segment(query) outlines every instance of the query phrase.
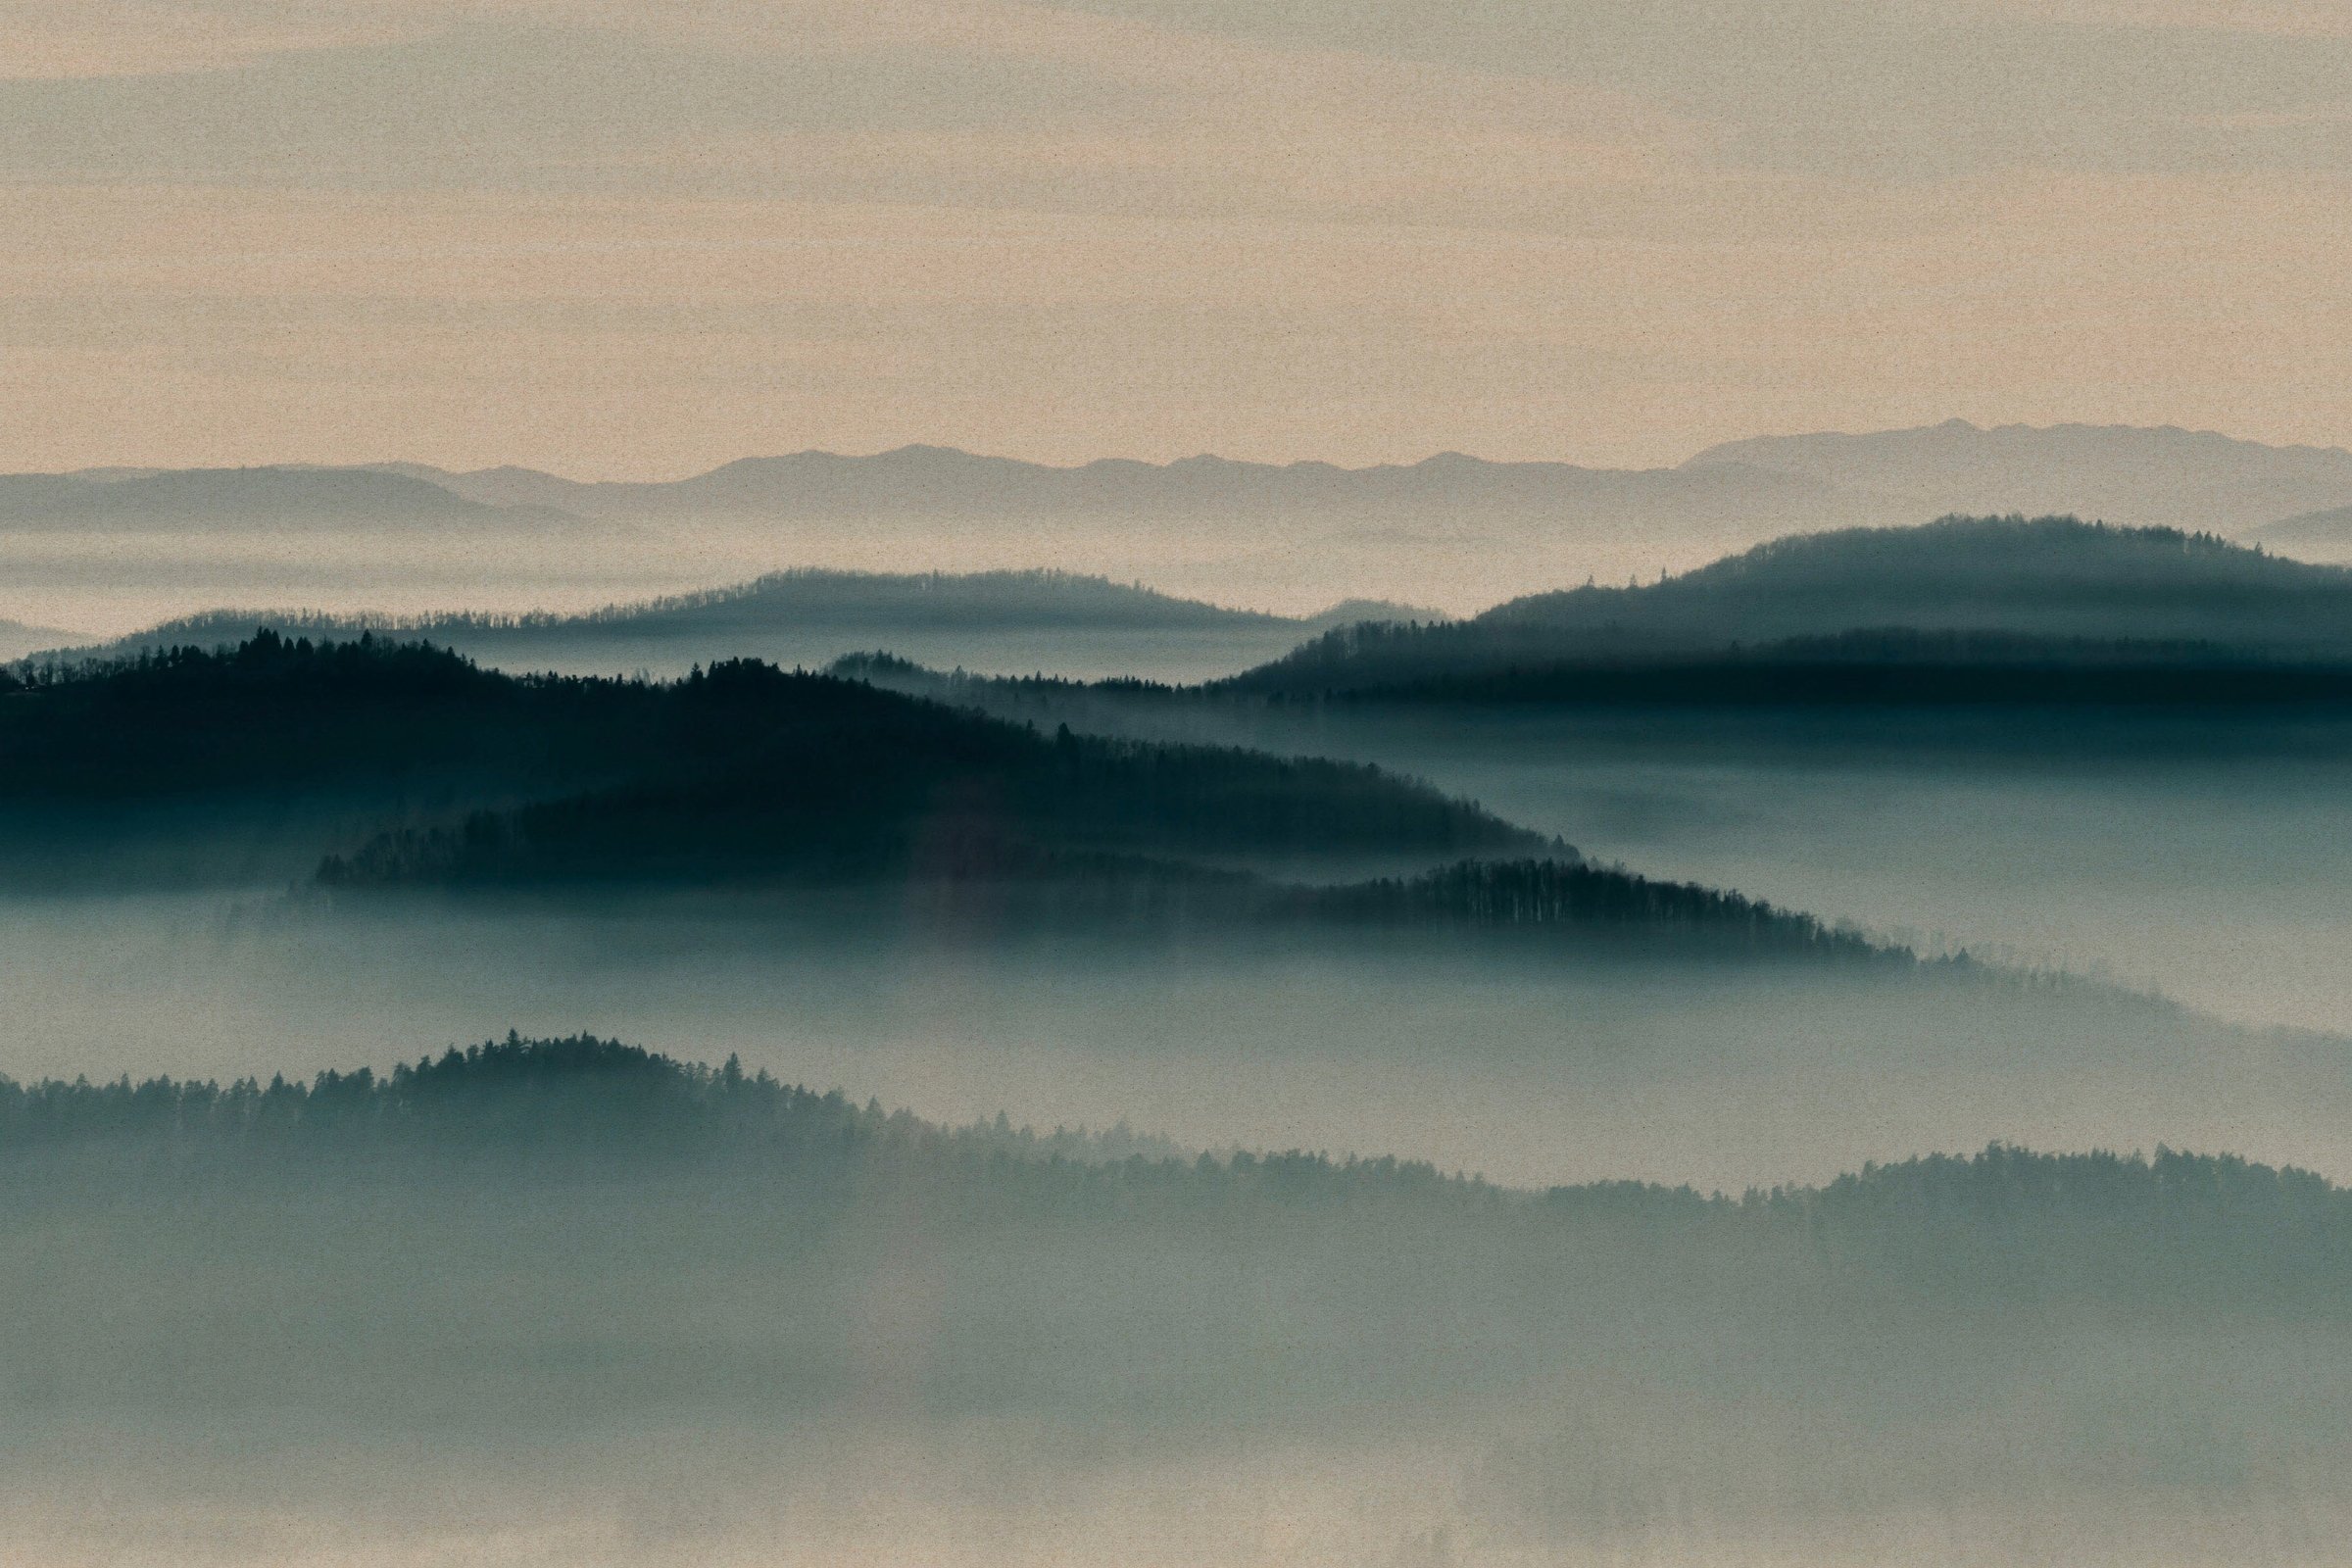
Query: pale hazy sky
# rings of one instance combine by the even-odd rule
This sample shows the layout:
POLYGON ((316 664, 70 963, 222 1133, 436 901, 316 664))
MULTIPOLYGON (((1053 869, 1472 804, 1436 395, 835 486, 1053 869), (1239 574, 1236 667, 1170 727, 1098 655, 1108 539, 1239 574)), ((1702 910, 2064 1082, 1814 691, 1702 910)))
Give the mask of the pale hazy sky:
POLYGON ((1406 462, 1440 449, 1614 465, 1668 464, 1714 440, 1768 431, 1896 426, 1943 419, 2182 423, 2274 442, 2352 443, 2352 2, 2306 0, 1096 0, 1066 5, 737 0, 0 0, 0 469, 408 458, 459 467, 516 461, 584 477, 672 477, 749 454, 928 441, 1060 463, 1105 455, 1406 462))

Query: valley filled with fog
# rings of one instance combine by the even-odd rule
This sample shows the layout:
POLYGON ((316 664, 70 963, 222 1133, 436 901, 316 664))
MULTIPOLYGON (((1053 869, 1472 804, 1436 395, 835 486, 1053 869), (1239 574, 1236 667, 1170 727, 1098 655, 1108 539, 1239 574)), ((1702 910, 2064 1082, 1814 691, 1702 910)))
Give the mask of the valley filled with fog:
POLYGON ((395 1062, 510 1029, 605 1032, 711 1061, 739 1053, 746 1064, 953 1121, 1004 1113, 1040 1128, 1128 1125, 1193 1146, 1395 1153, 1522 1186, 1626 1177, 1721 1189, 1813 1180, 1922 1149, 1968 1150, 2004 1138, 2042 1148, 2220 1149, 2352 1176, 2352 1045, 2334 1036, 2237 1030, 2132 998, 1946 973, 1857 972, 1649 956, 1606 943, 1238 937, 1226 932, 989 929, 985 920, 858 908, 710 907, 695 901, 619 910, 479 903, 323 910, 270 897, 181 894, 102 900, 12 899, 0 911, 18 1032, 0 1067, 9 1077, 308 1074, 338 1064, 395 1062))
POLYGON ((2190 721, 2150 735, 1979 733, 1955 745, 1945 725, 1912 725, 1910 734, 1815 718, 1761 724, 1742 714, 1650 715, 1636 725, 1595 717, 1491 713, 1461 718, 1339 714, 1289 727, 1268 721, 1250 728, 1254 744, 1373 760, 1482 802, 1507 818, 1567 837, 1588 853, 1851 921, 1905 945, 2106 979, 2247 1024, 2333 1030, 2352 1018, 2352 915, 2342 900, 2352 857, 2336 827, 2352 802, 2344 771, 2352 727, 2329 724, 2280 735, 2248 725, 2190 721))
POLYGON ((10 669, 0 693, 0 1245, 3 1562, 864 1562, 1508 1565, 1585 1561, 2302 1563, 2339 1538, 2343 1282, 2352 1261, 2352 930, 2337 912, 2342 760, 2352 748, 2352 575, 2173 533, 1992 517, 1788 539, 1655 584, 1535 593, 1459 621, 1362 599, 1316 616, 1254 615, 1086 574, 794 571, 586 614, 202 616, 10 669))
POLYGON ((2352 7, 2302 0, 11 0, 0 4, 0 1568, 2352 1568, 2352 7))

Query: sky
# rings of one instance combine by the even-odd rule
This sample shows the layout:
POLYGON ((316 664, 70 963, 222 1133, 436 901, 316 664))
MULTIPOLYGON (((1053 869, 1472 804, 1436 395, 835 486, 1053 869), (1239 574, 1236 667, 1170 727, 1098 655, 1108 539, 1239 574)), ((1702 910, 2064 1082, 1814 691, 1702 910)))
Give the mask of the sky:
POLYGON ((515 462, 583 478, 674 478, 751 454, 937 443, 1058 464, 1109 457, 1410 462, 1436 451, 1644 467, 1747 434, 1941 421, 2177 423, 2270 442, 2352 442, 2352 4, 2298 0, 1098 0, 1056 6, 916 0, 0 0, 0 470, 407 459, 462 468, 515 462))

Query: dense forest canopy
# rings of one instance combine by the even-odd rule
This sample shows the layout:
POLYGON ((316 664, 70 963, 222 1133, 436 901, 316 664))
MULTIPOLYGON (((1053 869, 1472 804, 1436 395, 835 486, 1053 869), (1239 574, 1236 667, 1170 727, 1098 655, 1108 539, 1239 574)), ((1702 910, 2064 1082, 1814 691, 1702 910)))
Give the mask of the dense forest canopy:
POLYGON ((33 669, 0 700, 0 799, 155 798, 229 789, 274 793, 358 779, 471 772, 490 781, 484 793, 545 797, 533 823, 576 822, 583 832, 685 833, 676 847, 706 858, 829 856, 849 870, 897 865, 926 843, 962 838, 981 843, 1159 854, 1375 850, 1432 854, 1538 848, 1544 842, 1475 808, 1367 765, 1272 757, 1240 749, 1151 745, 1033 730, 843 679, 731 660, 673 683, 499 675, 429 645, 373 639, 317 645, 264 631, 232 651, 175 650, 120 662, 33 669))
POLYGON ((1441 860, 1462 855, 1575 852, 1377 766, 1201 745, 1156 745, 1012 724, 847 679, 730 660, 672 682, 499 675, 443 649, 374 637, 318 644, 264 631, 233 650, 173 649, 122 661, 29 667, 0 699, 0 803, 93 808, 224 797, 334 797, 334 791, 431 785, 437 808, 392 824, 328 875, 345 886, 413 879, 664 879, 699 882, 1144 872, 1186 875, 1191 861, 1350 855, 1441 860))
POLYGON ((437 769, 478 769, 513 778, 611 770, 655 733, 661 694, 638 682, 500 676, 442 649, 367 635, 342 643, 284 638, 265 628, 232 648, 179 647, 115 660, 21 664, 0 696, 0 799, 130 800, 242 790, 283 792, 375 777, 427 775, 437 769))
POLYGON ((265 631, 231 651, 176 650, 120 661, 35 668, 0 701, 0 800, 91 802, 314 794, 367 781, 437 779, 458 805, 318 846, 315 882, 348 892, 416 887, 550 892, 590 883, 622 891, 1013 884, 1032 890, 991 916, 1121 922, 1137 917, 1330 929, 1362 925, 1644 932, 1720 954, 1788 955, 1909 962, 1909 956, 1739 896, 1583 863, 1574 850, 1371 765, 1040 730, 846 679, 732 660, 669 683, 497 674, 429 645, 379 639, 316 644, 265 631), (1263 873, 1330 856, 1456 862, 1419 875, 1307 888, 1263 873))

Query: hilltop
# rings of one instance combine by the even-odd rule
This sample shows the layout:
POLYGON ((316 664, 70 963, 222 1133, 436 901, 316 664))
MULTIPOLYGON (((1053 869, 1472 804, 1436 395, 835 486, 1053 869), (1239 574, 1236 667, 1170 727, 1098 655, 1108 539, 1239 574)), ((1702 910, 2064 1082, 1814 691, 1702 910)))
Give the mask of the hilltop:
POLYGON ((1691 1497, 1805 1536, 1863 1507, 1989 1512, 2008 1534, 2046 1524, 2054 1475, 2170 1528, 2180 1514, 2337 1474, 2352 1256, 2352 1195, 2312 1172, 2215 1153, 2037 1152, 2005 1145, 1866 1165, 1831 1181, 1724 1194, 1622 1179, 1529 1190, 1373 1152, 1179 1148, 1148 1136, 933 1119, 730 1060, 711 1068, 585 1036, 496 1042, 291 1079, 0 1082, 1 1408, 33 1445, 184 1428, 210 1463, 225 1440, 445 1445, 504 1467, 524 1444, 563 1442, 567 1473, 617 1434, 628 1466, 722 1425, 763 1490, 846 1442, 902 1465, 931 1428, 979 1429, 990 1481, 1027 1483, 1034 1433, 1085 1449, 1264 1453, 1410 1419, 1409 1443, 1477 1454, 1476 1527, 1522 1530, 1537 1554, 1692 1506, 1691 1497), (880 1401, 886 1446, 862 1446, 880 1401))
POLYGON ((1078 662, 1119 667, 1174 658, 1219 672, 1274 656, 1305 636, 1370 618, 1443 618, 1408 606, 1357 599, 1304 618, 1231 609, 1098 576, 1052 570, 896 574, 795 568, 726 587, 612 605, 582 613, 441 613, 410 616, 274 610, 220 610, 170 620, 86 652, 95 658, 180 647, 232 645, 264 627, 287 639, 349 641, 364 634, 431 640, 490 665, 516 672, 549 669, 579 673, 636 670, 682 674, 692 665, 752 657, 783 664, 822 665, 857 648, 896 647, 984 667, 1023 669, 1078 662))
MULTIPOLYGON (((1564 462, 1498 462, 1453 453, 1361 467, 1198 457, 1163 463, 1117 459, 1061 466, 924 445, 860 456, 809 451, 745 459, 675 479, 584 481, 512 466, 459 472, 418 463, 205 470, 119 468, 0 476, 0 538, 22 619, 118 630, 236 603, 317 608, 378 629, 427 630, 420 612, 645 602, 791 565, 886 574, 1012 572, 1040 565, 1298 617, 1350 597, 1434 605, 1456 616, 1549 583, 1643 581, 1796 532, 1915 525, 1941 514, 2062 514, 2248 539, 2313 559, 2344 556, 2338 531, 2308 519, 2352 505, 2352 455, 2332 449, 2269 447, 2199 432, 2070 426, 1985 430, 1955 422, 1917 431, 1760 438, 1712 448, 1671 467, 1614 468, 1564 462)), ((1216 677, 1279 657, 1278 626, 1152 630, 1186 645, 1140 642, 1143 626, 1079 647, 1002 629, 986 647, 900 646, 915 629, 879 622, 845 642, 806 618, 750 646, 711 647, 665 620, 639 639, 587 627, 449 627, 439 634, 504 665, 683 673, 686 662, 741 655, 817 664, 865 645, 996 673, 1136 674, 1182 682, 1216 677)), ((299 635, 346 635, 351 626, 240 614, 299 635)))
POLYGON ((1217 606, 1098 576, 1048 569, 956 573, 876 573, 795 567, 725 587, 612 605, 576 614, 450 612, 411 616, 286 610, 220 610, 166 621, 90 652, 99 657, 187 645, 210 647, 240 639, 261 626, 286 637, 346 640, 362 635, 426 636, 463 653, 493 652, 505 644, 695 643, 712 660, 758 653, 731 640, 799 628, 923 629, 1076 628, 1230 631, 1241 634, 1313 631, 1373 618, 1440 618, 1434 612, 1381 601, 1349 600, 1314 616, 1297 617, 1217 606))
MULTIPOLYGON (((1877 658, 1933 653, 1942 662, 2018 662, 2019 639, 2041 639, 2037 657, 2080 663, 2106 653, 2125 662, 2273 659, 2305 660, 2352 658, 2352 570, 2289 561, 2209 535, 2086 523, 2072 517, 1949 518, 1916 529, 1861 529, 1785 538, 1655 584, 1560 590, 1508 601, 1469 620, 1433 627, 1372 623, 1335 631, 1217 688, 1257 693, 1358 690, 1573 665, 1726 655, 1777 642, 1797 654, 1824 655, 1824 645, 1791 640, 1877 633, 1877 658), (1998 634, 1924 644, 1902 633, 1998 634)), ((1873 655, 1873 643, 1849 641, 1837 655, 1845 663, 1873 655)))
POLYGON ((1543 848, 1544 842, 1464 803, 1372 767, 1217 748, 1137 744, 1036 731, 851 681, 734 660, 673 682, 502 675, 432 646, 382 640, 313 644, 264 631, 231 652, 193 650, 38 671, 0 701, 0 800, 66 803, 297 797, 385 785, 435 789, 459 811, 527 798, 543 815, 629 814, 627 832, 597 831, 598 850, 622 873, 869 875, 1054 852, 1140 855, 1457 854, 1543 848))
POLYGON ((1036 891, 1025 907, 1045 918, 1137 914, 1260 925, 1654 933, 1714 951, 1911 962, 1901 954, 1739 895, 1584 863, 1574 849, 1370 764, 1038 730, 847 679, 728 661, 675 682, 505 676, 431 646, 379 640, 316 645, 264 632, 228 654, 193 650, 45 671, 0 698, 0 803, 75 813, 74 835, 104 834, 105 814, 171 805, 226 821, 250 805, 283 821, 305 802, 439 801, 396 813, 374 832, 318 843, 313 882, 351 897, 416 887, 509 893, 993 886, 1036 891), (1285 879, 1297 864, 1412 868, 1446 861, 1447 869, 1317 886, 1285 879))

